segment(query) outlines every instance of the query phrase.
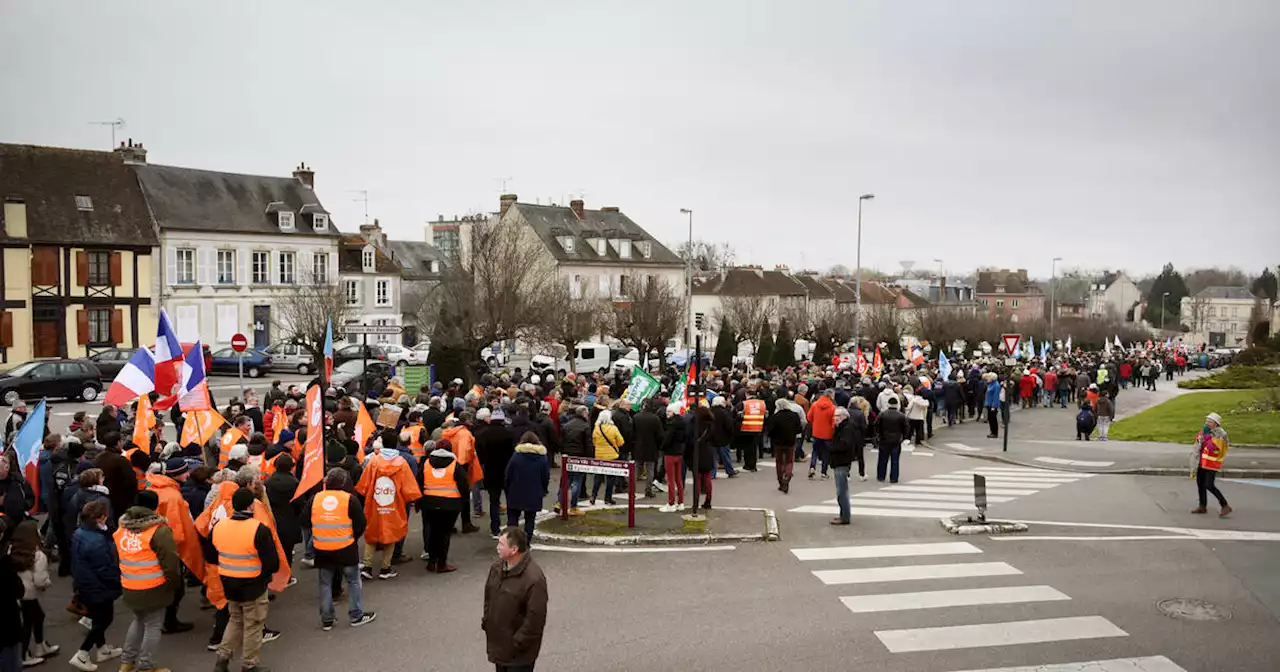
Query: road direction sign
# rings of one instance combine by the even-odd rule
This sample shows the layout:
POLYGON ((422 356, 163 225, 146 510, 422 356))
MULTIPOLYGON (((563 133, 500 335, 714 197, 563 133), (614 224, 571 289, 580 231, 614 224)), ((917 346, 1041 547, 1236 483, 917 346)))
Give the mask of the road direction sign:
POLYGON ((1011 355, 1016 351, 1021 339, 1021 334, 1003 334, 1001 338, 1007 354, 1011 355))
POLYGON ((230 343, 233 350, 239 353, 244 352, 247 348, 248 344, 247 337, 243 334, 237 333, 233 335, 230 343))
POLYGON ((347 335, 397 335, 403 332, 404 327, 396 325, 346 325, 340 328, 342 332, 347 335))

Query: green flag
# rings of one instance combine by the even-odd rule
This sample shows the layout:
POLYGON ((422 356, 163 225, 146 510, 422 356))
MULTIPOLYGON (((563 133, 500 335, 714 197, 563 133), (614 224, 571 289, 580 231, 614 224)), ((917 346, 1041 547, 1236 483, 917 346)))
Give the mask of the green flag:
POLYGON ((628 401, 634 409, 646 399, 656 395, 660 387, 660 382, 637 365, 633 369, 629 385, 622 395, 622 399, 628 401))

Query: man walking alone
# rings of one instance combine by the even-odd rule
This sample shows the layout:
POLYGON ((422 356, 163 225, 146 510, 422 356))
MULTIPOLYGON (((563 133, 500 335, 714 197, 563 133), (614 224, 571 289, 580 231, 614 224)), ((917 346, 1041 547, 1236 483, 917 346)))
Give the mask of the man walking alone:
POLYGON ((908 419, 898 408, 898 399, 894 397, 887 400, 887 408, 877 419, 878 431, 877 481, 884 483, 887 469, 890 483, 897 483, 899 476, 899 465, 902 443, 909 431, 908 419))
MULTIPOLYGON (((547 581, 541 569, 529 555, 528 541, 523 531, 513 526, 500 531, 497 547, 499 558, 491 567, 485 584, 482 629, 485 633, 488 660, 495 665, 496 672, 532 672, 540 649, 547 615, 548 595, 547 581)), ((679 478, 678 469, 675 478, 679 478)))
POLYGON ((1207 493, 1212 493, 1221 506, 1220 518, 1228 516, 1233 510, 1215 484, 1216 476, 1222 467, 1223 461, 1229 449, 1229 441, 1227 433, 1221 426, 1221 417, 1216 413, 1211 413, 1206 417, 1204 426, 1196 438, 1198 448, 1199 462, 1196 471, 1196 478, 1199 502, 1199 506, 1190 512, 1194 514, 1206 514, 1207 493))

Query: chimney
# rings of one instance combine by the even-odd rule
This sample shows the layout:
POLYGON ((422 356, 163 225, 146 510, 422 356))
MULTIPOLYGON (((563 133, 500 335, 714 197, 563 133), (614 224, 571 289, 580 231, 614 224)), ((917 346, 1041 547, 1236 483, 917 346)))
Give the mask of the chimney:
POLYGON ((121 142, 120 147, 114 149, 115 153, 119 154, 125 164, 146 164, 146 151, 141 142, 135 144, 130 137, 127 142, 121 142))
POLYGON ((574 199, 570 201, 569 206, 579 221, 584 220, 584 201, 581 199, 574 199))
POLYGON ((517 194, 504 194, 500 196, 500 204, 499 217, 505 216, 510 207, 516 203, 518 198, 517 194))
POLYGON ((293 177, 310 189, 314 189, 314 171, 305 165, 305 162, 300 162, 299 166, 293 171, 293 177))
POLYGON ((945 303, 947 298, 946 295, 946 280, 945 276, 939 275, 939 284, 938 303, 945 303))

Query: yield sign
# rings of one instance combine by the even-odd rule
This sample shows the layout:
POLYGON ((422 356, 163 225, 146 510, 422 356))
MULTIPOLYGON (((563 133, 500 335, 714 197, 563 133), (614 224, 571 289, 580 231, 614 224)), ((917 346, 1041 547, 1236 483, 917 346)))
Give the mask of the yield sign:
POLYGON ((1016 351, 1022 336, 1019 334, 1003 334, 1001 338, 1005 348, 1006 353, 1011 355, 1016 351))

